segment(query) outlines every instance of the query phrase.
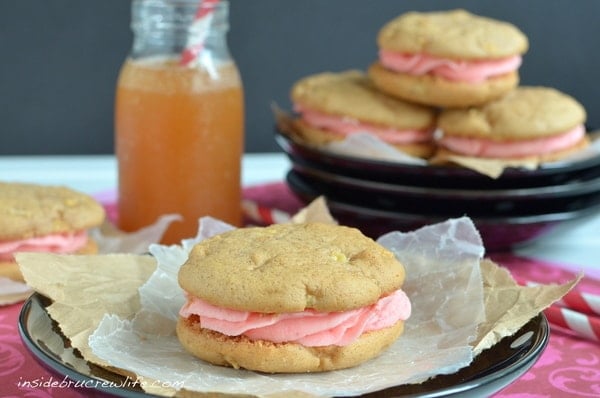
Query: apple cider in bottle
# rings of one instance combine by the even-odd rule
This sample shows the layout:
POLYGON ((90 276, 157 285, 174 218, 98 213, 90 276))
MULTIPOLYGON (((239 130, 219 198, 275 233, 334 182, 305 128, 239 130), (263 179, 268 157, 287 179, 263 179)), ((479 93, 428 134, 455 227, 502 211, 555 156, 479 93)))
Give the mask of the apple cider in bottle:
POLYGON ((211 216, 236 226, 241 225, 241 160, 244 136, 244 105, 242 85, 238 69, 229 52, 226 41, 228 26, 228 3, 222 0, 218 2, 191 0, 134 0, 132 4, 132 29, 134 33, 133 49, 121 68, 116 91, 115 116, 115 147, 118 164, 118 227, 125 231, 133 231, 153 223, 162 215, 176 213, 182 215, 182 221, 172 223, 165 235, 162 243, 172 244, 196 236, 199 217, 211 216), (203 34, 200 42, 190 44, 190 36, 203 34), (202 21, 200 28, 194 26, 202 13, 208 21, 202 21), (202 12, 202 7, 213 7, 207 12, 202 12), (187 50, 187 60, 182 56, 187 50))

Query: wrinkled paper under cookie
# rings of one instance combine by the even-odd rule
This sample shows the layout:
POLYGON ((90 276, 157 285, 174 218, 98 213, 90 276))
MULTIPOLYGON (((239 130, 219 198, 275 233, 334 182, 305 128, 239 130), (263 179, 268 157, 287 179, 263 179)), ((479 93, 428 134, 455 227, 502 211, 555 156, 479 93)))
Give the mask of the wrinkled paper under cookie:
MULTIPOLYGON (((479 266, 483 250, 478 233, 469 219, 464 218, 430 226, 408 234, 391 233, 381 238, 382 243, 399 254, 407 269, 407 280, 403 288, 410 294, 414 309, 413 316, 406 324, 406 331, 394 345, 380 357, 354 368, 340 371, 305 375, 270 375, 209 365, 189 355, 182 349, 173 333, 177 311, 183 302, 180 289, 173 285, 177 270, 196 241, 230 228, 227 224, 207 219, 197 237, 183 242, 181 246, 153 246, 151 250, 161 264, 156 270, 147 256, 126 256, 129 265, 108 256, 91 256, 96 260, 89 262, 71 261, 73 256, 38 254, 23 254, 17 259, 25 275, 36 274, 31 286, 39 292, 52 298, 61 310, 49 310, 65 334, 90 362, 121 367, 145 380, 173 381, 172 386, 180 386, 187 381, 186 390, 233 392, 269 396, 300 390, 300 395, 353 395, 403 383, 416 383, 438 373, 451 373, 469 363, 474 355, 517 330, 530 319, 570 290, 577 281, 565 285, 539 286, 536 291, 517 285, 505 270, 486 260, 479 266), (452 292, 442 306, 420 304, 428 294, 422 279, 427 276, 437 286, 431 294, 440 295, 439 283, 452 292), (86 311, 80 311, 78 320, 69 316, 72 307, 78 307, 77 296, 88 295, 98 301, 86 311), (122 275, 114 272, 114 266, 139 275, 129 279, 130 285, 111 285, 110 281, 122 279, 122 275), (119 297, 127 297, 128 308, 119 307, 117 312, 105 307, 119 297), (406 358, 397 358, 406 349, 413 350, 410 366, 402 366, 406 358), (480 324, 476 334, 473 323, 481 321, 483 308, 479 303, 485 303, 486 321, 480 324), (63 283, 69 275, 78 273, 78 284, 63 283), (465 298, 473 299, 481 295, 472 308, 465 308, 465 298), (89 326, 73 334, 71 323, 89 326), (57 268, 48 269, 48 259, 63 264, 57 268), (97 280, 108 282, 99 294, 97 280), (475 284, 474 289, 461 289, 462 284, 475 284), (454 334, 460 342, 451 342, 454 334), (380 370, 384 372, 381 378, 376 377, 380 370), (171 368, 171 362, 178 366, 177 370, 171 368), (424 345, 414 339, 425 339, 424 345), (423 321, 423 330, 416 324, 423 321), (483 275, 483 285, 479 272, 480 268, 483 275), (398 375, 406 369, 409 374, 398 375)), ((297 222, 316 217, 325 222, 331 221, 322 201, 316 202, 296 218, 297 222)), ((149 388, 161 383, 147 383, 146 391, 163 395, 173 395, 177 390, 170 388, 149 388)))

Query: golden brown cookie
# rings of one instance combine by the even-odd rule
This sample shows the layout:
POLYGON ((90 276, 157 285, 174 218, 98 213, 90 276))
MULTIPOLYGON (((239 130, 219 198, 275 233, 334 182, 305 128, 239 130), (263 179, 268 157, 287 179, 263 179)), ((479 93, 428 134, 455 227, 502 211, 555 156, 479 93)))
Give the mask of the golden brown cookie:
MULTIPOLYGON (((238 229, 207 239, 194 247, 178 275, 179 283, 187 294, 188 301, 182 310, 194 307, 199 299, 209 307, 209 317, 225 316, 262 322, 267 317, 273 317, 277 320, 287 317, 294 319, 308 312, 308 316, 327 317, 352 311, 364 311, 371 316, 377 303, 403 293, 399 291, 404 281, 404 268, 391 252, 353 228, 319 223, 281 224, 264 227, 238 229)), ((212 363, 268 372, 306 372, 330 370, 353 366, 376 356, 403 332, 403 318, 393 318, 388 325, 368 330, 345 344, 306 345, 285 335, 277 341, 254 338, 245 332, 221 332, 210 328, 210 320, 191 310, 179 319, 177 332, 182 345, 193 354, 212 363)))
POLYGON ((388 23, 380 30, 377 40, 380 51, 379 60, 369 68, 369 75, 377 87, 385 93, 407 100, 427 105, 443 107, 461 107, 481 104, 499 97, 516 87, 519 81, 518 70, 521 63, 521 57, 528 49, 528 38, 512 24, 472 14, 464 10, 453 10, 436 12, 411 12, 401 15, 388 23))
POLYGON ((37 184, 12 183, 0 182, 0 240, 21 239, 58 233, 83 230, 101 224, 106 216, 102 206, 89 196, 65 187, 36 185, 37 184))
POLYGON ((306 142, 318 146, 324 145, 330 142, 342 140, 350 134, 358 132, 367 132, 375 135, 389 144, 413 154, 421 156, 431 152, 431 140, 436 114, 434 109, 400 100, 389 96, 378 90, 364 73, 354 70, 337 73, 327 72, 308 76, 300 80, 292 87, 291 98, 296 110, 300 115, 297 126, 306 142))
POLYGON ((509 23, 482 16, 475 15, 465 10, 458 10, 430 12, 409 12, 399 16, 386 24, 380 31, 377 38, 377 43, 380 48, 387 49, 403 53, 423 53, 452 59, 475 60, 505 57, 525 53, 528 48, 528 40, 521 30, 509 23))
MULTIPOLYGON (((105 212, 102 206, 89 196, 65 187, 49 186, 21 183, 0 182, 0 276, 6 276, 18 280, 22 280, 18 267, 12 260, 10 252, 5 252, 4 248, 23 240, 34 238, 44 238, 51 235, 76 233, 99 225, 104 221, 105 212)), ((91 240, 80 241, 84 246, 77 249, 77 253, 93 253, 97 251, 97 245, 91 240)))
POLYGON ((404 280, 404 268, 391 252, 364 235, 357 229, 343 226, 315 223, 303 224, 278 224, 265 227, 244 228, 218 235, 195 246, 179 272, 178 281, 184 290, 214 305, 237 310, 275 313, 300 311, 310 308, 320 311, 339 311, 357 308, 373 303, 383 295, 388 294, 400 287, 404 280))
POLYGON ((492 158, 516 158, 546 161, 557 160, 585 147, 588 143, 584 125, 586 118, 586 112, 582 105, 572 97, 552 88, 544 87, 519 87, 502 98, 479 107, 473 107, 466 109, 449 109, 442 112, 439 118, 438 126, 442 133, 442 138, 438 141, 442 151, 461 155, 492 158))

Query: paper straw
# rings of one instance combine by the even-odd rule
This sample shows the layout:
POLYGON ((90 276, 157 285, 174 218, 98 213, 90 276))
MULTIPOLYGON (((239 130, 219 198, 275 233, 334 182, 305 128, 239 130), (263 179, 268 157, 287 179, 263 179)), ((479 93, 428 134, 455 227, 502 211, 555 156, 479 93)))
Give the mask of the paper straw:
POLYGON ((600 341, 600 318, 580 313, 567 308, 565 308, 553 305, 543 311, 551 325, 556 325, 564 329, 566 329, 582 337, 596 341, 600 341))
POLYGON ((556 302, 557 306, 568 308, 581 313, 591 315, 600 315, 600 296, 583 292, 572 291, 564 295, 562 299, 556 302))
POLYGON ((262 225, 270 225, 272 224, 289 222, 291 217, 289 214, 283 211, 258 205, 255 201, 244 200, 242 203, 242 208, 244 216, 250 221, 262 225))
POLYGON ((214 16, 214 12, 220 0, 202 0, 199 5, 193 21, 189 29, 186 47, 181 55, 180 64, 184 66, 188 66, 191 65, 203 48, 214 16))

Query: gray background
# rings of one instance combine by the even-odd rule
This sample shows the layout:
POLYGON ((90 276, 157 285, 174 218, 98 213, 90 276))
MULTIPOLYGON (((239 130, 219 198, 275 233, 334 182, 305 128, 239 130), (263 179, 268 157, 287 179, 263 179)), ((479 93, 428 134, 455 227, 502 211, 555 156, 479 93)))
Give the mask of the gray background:
MULTIPOLYGON (((324 71, 339 71, 352 68, 366 69, 376 56, 375 36, 381 25, 406 10, 436 10, 463 7, 475 13, 512 22, 522 29, 530 38, 530 47, 521 70, 521 84, 551 86, 573 95, 587 108, 589 126, 600 126, 598 87, 600 83, 600 0, 474 0, 470 1, 426 0, 231 0, 229 44, 242 73, 246 99, 246 152, 279 151, 273 139, 273 120, 269 105, 274 102, 285 108, 289 107, 288 92, 292 83, 301 76, 324 71)), ((0 154, 97 154, 113 152, 112 120, 114 88, 119 68, 130 47, 129 13, 130 1, 124 0, 0 0, 0 47, 2 54, 0 65, 0 154)))

